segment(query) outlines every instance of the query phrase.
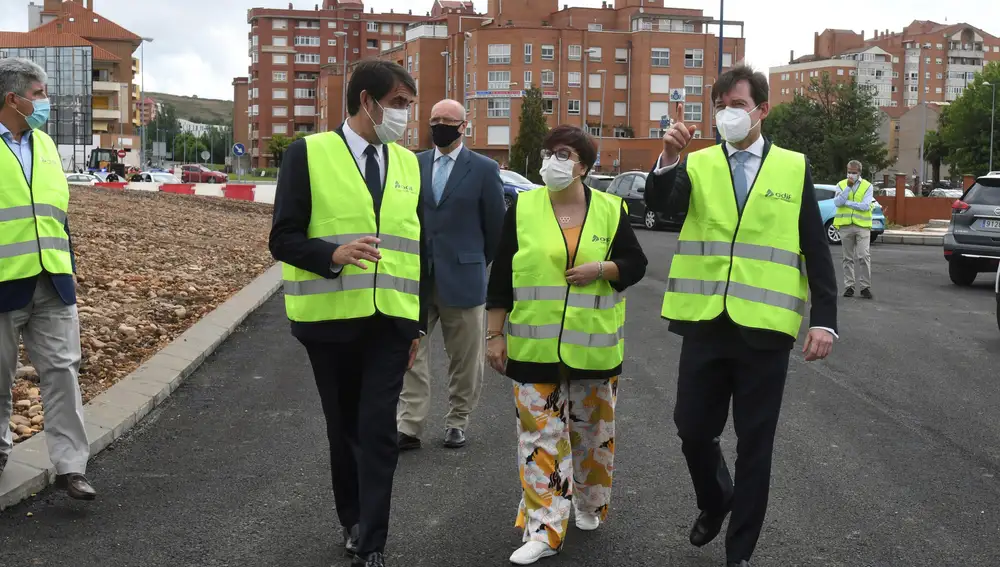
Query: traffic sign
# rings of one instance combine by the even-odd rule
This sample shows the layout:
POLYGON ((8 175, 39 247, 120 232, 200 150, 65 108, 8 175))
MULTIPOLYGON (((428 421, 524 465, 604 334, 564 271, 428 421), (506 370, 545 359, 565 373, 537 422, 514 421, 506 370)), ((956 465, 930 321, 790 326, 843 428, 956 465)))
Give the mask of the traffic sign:
POLYGON ((241 156, 245 155, 246 151, 245 146, 241 143, 236 143, 233 147, 232 151, 235 156, 241 156))
POLYGON ((202 151, 200 155, 203 160, 208 160, 211 156, 210 152, 206 150, 202 151))
POLYGON ((675 88, 670 90, 670 94, 669 96, 671 102, 684 102, 686 94, 685 89, 679 89, 675 88))
POLYGON ((119 149, 117 153, 117 155, 120 159, 124 159, 126 157, 127 153, 125 149, 119 149))
POLYGON ((666 130, 670 125, 670 118, 666 115, 661 115, 660 119, 659 128, 662 130, 666 130))

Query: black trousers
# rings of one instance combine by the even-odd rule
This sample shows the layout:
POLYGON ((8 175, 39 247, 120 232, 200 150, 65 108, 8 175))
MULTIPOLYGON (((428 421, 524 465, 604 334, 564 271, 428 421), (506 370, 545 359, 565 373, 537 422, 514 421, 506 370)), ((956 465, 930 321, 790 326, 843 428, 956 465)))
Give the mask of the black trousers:
POLYGON ((790 353, 788 349, 768 350, 752 349, 743 339, 725 340, 685 337, 680 356, 677 400, 674 418, 696 494, 698 508, 716 514, 731 508, 732 513, 726 537, 727 561, 749 560, 758 541, 767 509, 774 437, 787 373, 790 353), (735 486, 718 441, 728 419, 730 399, 732 399, 734 429, 737 436, 737 459, 735 465, 735 486))
POLYGON ((392 321, 378 317, 358 323, 367 326, 349 341, 337 342, 302 341, 308 353, 325 416, 330 450, 333 489, 337 514, 342 526, 349 528, 356 524, 360 525, 359 553, 363 556, 375 551, 384 551, 388 533, 393 479, 398 457, 396 410, 406 368, 411 340, 405 337, 392 321))

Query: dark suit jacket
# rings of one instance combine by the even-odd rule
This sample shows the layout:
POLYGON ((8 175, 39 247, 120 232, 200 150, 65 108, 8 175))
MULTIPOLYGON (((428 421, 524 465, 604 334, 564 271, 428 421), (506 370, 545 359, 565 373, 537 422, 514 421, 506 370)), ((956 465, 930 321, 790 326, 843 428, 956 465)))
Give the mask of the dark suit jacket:
MULTIPOLYGON (((807 161, 805 172, 799 220, 800 248, 806 259, 808 280, 811 296, 810 326, 837 329, 837 280, 823 222, 819 210, 809 166, 807 161)), ((740 337, 755 349, 787 349, 794 345, 794 339, 783 333, 738 327, 725 312, 713 321, 701 322, 670 321, 670 330, 685 337, 698 337, 724 341, 740 337)), ((672 214, 688 211, 692 187, 687 173, 685 160, 672 170, 661 175, 651 172, 647 179, 644 199, 648 208, 661 213, 672 214)), ((765 160, 771 147, 771 142, 766 140, 763 155, 765 160)))
POLYGON ((425 238, 430 272, 441 303, 445 306, 456 308, 470 308, 484 304, 486 300, 487 266, 492 262, 501 235, 505 211, 502 182, 499 176, 498 163, 463 146, 454 164, 439 203, 435 203, 432 181, 434 150, 425 151, 417 155, 420 166, 425 238))
MULTIPOLYGON (((277 260, 333 280, 340 275, 333 271, 332 256, 338 245, 348 243, 332 243, 316 238, 308 238, 307 231, 311 216, 311 187, 308 166, 307 146, 305 140, 298 140, 289 145, 284 154, 278 177, 269 246, 272 256, 277 260)), ((370 320, 375 317, 385 317, 378 313, 372 317, 362 319, 308 323, 291 322, 292 334, 301 340, 313 342, 346 342, 354 340, 366 330, 374 328, 370 320)), ((426 258, 422 234, 420 252, 421 260, 420 313, 419 322, 395 318, 396 327, 406 339, 411 340, 419 337, 421 332, 426 332, 428 280, 426 258)), ((393 165, 389 162, 387 148, 383 147, 387 170, 393 165)), ((423 226, 421 207, 418 203, 417 212, 423 226)), ((360 177, 360 183, 364 184, 363 175, 354 163, 360 177)), ((343 138, 342 128, 335 132, 343 138)))

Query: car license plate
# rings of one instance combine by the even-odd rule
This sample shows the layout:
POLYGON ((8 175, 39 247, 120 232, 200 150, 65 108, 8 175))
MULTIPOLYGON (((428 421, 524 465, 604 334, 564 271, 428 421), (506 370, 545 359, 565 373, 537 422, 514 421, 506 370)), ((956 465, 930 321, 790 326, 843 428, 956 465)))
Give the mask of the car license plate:
POLYGON ((983 222, 983 228, 990 229, 996 229, 1000 230, 1000 220, 989 219, 985 219, 981 222, 983 222))

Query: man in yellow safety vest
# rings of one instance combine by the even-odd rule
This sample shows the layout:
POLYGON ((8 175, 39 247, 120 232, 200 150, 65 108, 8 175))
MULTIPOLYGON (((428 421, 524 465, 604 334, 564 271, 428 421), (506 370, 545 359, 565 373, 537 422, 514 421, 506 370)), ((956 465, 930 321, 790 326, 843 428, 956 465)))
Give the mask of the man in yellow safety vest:
POLYGON ((834 223, 840 233, 843 255, 843 265, 845 288, 844 297, 853 297, 855 292, 855 273, 857 269, 857 279, 861 297, 868 299, 874 299, 871 290, 871 263, 870 252, 873 200, 873 188, 870 182, 861 178, 862 164, 855 159, 847 164, 847 177, 838 184, 838 193, 833 202, 837 207, 834 223))

